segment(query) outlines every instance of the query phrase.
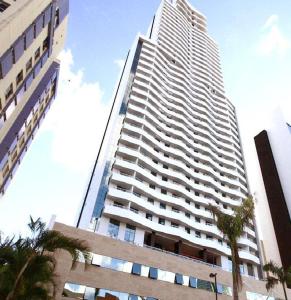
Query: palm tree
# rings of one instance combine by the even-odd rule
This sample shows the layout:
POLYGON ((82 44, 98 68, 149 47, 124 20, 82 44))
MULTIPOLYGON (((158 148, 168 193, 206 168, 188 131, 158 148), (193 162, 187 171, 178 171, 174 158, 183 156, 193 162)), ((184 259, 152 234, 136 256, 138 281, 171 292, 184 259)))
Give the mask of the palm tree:
POLYGON ((56 277, 54 273, 55 267, 55 260, 52 254, 57 250, 64 250, 70 253, 73 261, 72 268, 81 256, 85 257, 85 262, 88 263, 89 259, 88 247, 84 241, 77 239, 68 237, 57 231, 53 230, 49 230, 45 228, 45 224, 38 218, 35 222, 31 217, 28 225, 31 233, 30 237, 22 238, 20 235, 15 241, 15 237, 2 240, 0 237, 0 299, 13 300, 20 300, 35 299, 42 300, 53 299, 54 289, 56 285, 56 277))
POLYGON ((269 292, 273 287, 279 283, 281 283, 284 291, 285 299, 288 300, 286 290, 286 285, 291 284, 291 266, 286 270, 285 271, 283 267, 278 266, 277 264, 272 261, 270 261, 270 262, 264 265, 263 270, 267 272, 269 272, 275 276, 272 276, 268 275, 267 278, 266 288, 269 292))
POLYGON ((217 206, 209 205, 209 208, 213 216, 215 221, 218 228, 223 234, 225 240, 229 243, 231 251, 232 268, 233 286, 233 299, 239 300, 238 293, 242 288, 242 280, 240 272, 240 260, 238 250, 238 240, 242 235, 244 231, 244 227, 249 224, 250 224, 254 217, 254 204, 252 198, 249 197, 242 202, 241 206, 234 208, 234 211, 232 215, 226 214, 221 211, 217 206))

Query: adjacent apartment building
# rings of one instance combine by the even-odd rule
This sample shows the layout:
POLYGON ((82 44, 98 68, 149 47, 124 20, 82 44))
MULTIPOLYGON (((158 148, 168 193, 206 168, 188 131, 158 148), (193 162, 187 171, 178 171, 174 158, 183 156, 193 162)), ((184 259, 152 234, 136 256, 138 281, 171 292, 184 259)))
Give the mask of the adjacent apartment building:
POLYGON ((262 178, 261 187, 258 191, 261 202, 259 204, 261 213, 259 216, 261 225, 263 229, 262 235, 263 241, 263 254, 267 260, 274 260, 286 269, 291 266, 291 208, 291 160, 290 156, 291 150, 291 127, 286 121, 280 109, 275 109, 269 117, 269 122, 265 125, 265 129, 260 132, 255 138, 255 142, 260 170, 262 178), (271 233, 276 238, 269 239, 271 233), (277 239, 277 244, 272 241, 277 239))
MULTIPOLYGON (((207 207, 209 203, 219 206, 225 213, 229 213, 245 199, 249 193, 235 109, 233 105, 225 95, 217 45, 207 32, 206 17, 184 0, 163 0, 153 20, 146 36, 138 36, 128 55, 116 92, 106 129, 81 209, 77 229, 57 223, 53 227, 69 236, 87 240, 92 252, 91 265, 85 269, 81 262, 74 271, 70 269, 70 261, 66 255, 59 254, 58 272, 61 279, 56 299, 128 299, 165 300, 210 299, 216 290, 220 295, 220 299, 231 299, 232 291, 230 248, 217 228, 207 207), (213 280, 216 275, 218 284, 216 289, 213 280)), ((257 243, 256 228, 255 224, 246 228, 238 243, 244 286, 240 299, 260 299, 267 294, 264 281, 260 281, 260 253, 257 243)), ((283 297, 282 291, 274 290, 277 296, 283 297)))
POLYGON ((66 34, 69 0, 23 0, 19 1, 9 0, 0 1, 0 193, 4 193, 27 149, 47 112, 56 93, 59 70, 59 63, 56 58, 59 53, 63 48, 66 34))

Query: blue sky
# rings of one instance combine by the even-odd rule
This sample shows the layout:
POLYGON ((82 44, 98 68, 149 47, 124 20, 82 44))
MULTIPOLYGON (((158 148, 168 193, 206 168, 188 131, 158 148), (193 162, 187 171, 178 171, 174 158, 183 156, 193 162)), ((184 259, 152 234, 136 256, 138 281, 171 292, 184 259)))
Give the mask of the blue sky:
MULTIPOLYGON (((0 201, 0 230, 7 234, 23 232, 29 216, 41 217, 48 222, 52 214, 57 214, 57 220, 69 224, 73 224, 81 202, 98 149, 114 87, 120 71, 120 66, 137 33, 145 33, 160 2, 159 0, 71 0, 70 18, 65 52, 61 56, 62 63, 61 79, 59 83, 59 94, 42 126, 4 196, 0 201)), ((222 0, 218 1, 208 0, 191 0, 192 5, 202 12, 208 18, 208 31, 217 42, 220 49, 222 66, 227 94, 236 106, 248 157, 249 146, 252 137, 257 131, 267 108, 280 104, 284 107, 287 119, 291 121, 291 27, 290 16, 291 4, 289 0, 268 1, 264 0, 222 0)))

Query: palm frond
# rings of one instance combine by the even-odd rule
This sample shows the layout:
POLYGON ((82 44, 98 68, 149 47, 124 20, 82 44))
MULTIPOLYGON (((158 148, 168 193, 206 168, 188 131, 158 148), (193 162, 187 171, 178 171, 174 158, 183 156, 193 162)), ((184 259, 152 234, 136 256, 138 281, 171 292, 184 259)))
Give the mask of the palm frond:
POLYGON ((266 289, 269 291, 275 287, 273 286, 276 286, 278 284, 279 280, 277 278, 270 276, 267 277, 266 289))

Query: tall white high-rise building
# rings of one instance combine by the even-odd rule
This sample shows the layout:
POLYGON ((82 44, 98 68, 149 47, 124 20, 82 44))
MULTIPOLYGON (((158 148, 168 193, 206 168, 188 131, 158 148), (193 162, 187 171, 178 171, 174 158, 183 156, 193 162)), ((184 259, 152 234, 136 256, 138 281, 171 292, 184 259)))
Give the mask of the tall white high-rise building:
MULTIPOLYGON (((225 95, 217 45, 207 32, 205 17, 184 0, 164 0, 161 4, 146 36, 138 36, 127 58, 116 92, 112 109, 100 151, 88 187, 77 226, 83 229, 89 228, 99 234, 131 242, 141 246, 157 248, 184 256, 197 259, 229 270, 231 264, 229 259, 231 252, 222 235, 213 222, 213 218, 207 207, 209 203, 217 205, 226 213, 231 214, 234 207, 238 206, 248 196, 248 187, 235 110, 234 106, 225 95)), ((239 253, 241 260, 241 273, 258 278, 260 261, 256 237, 255 226, 245 228, 244 234, 239 241, 239 253)))

